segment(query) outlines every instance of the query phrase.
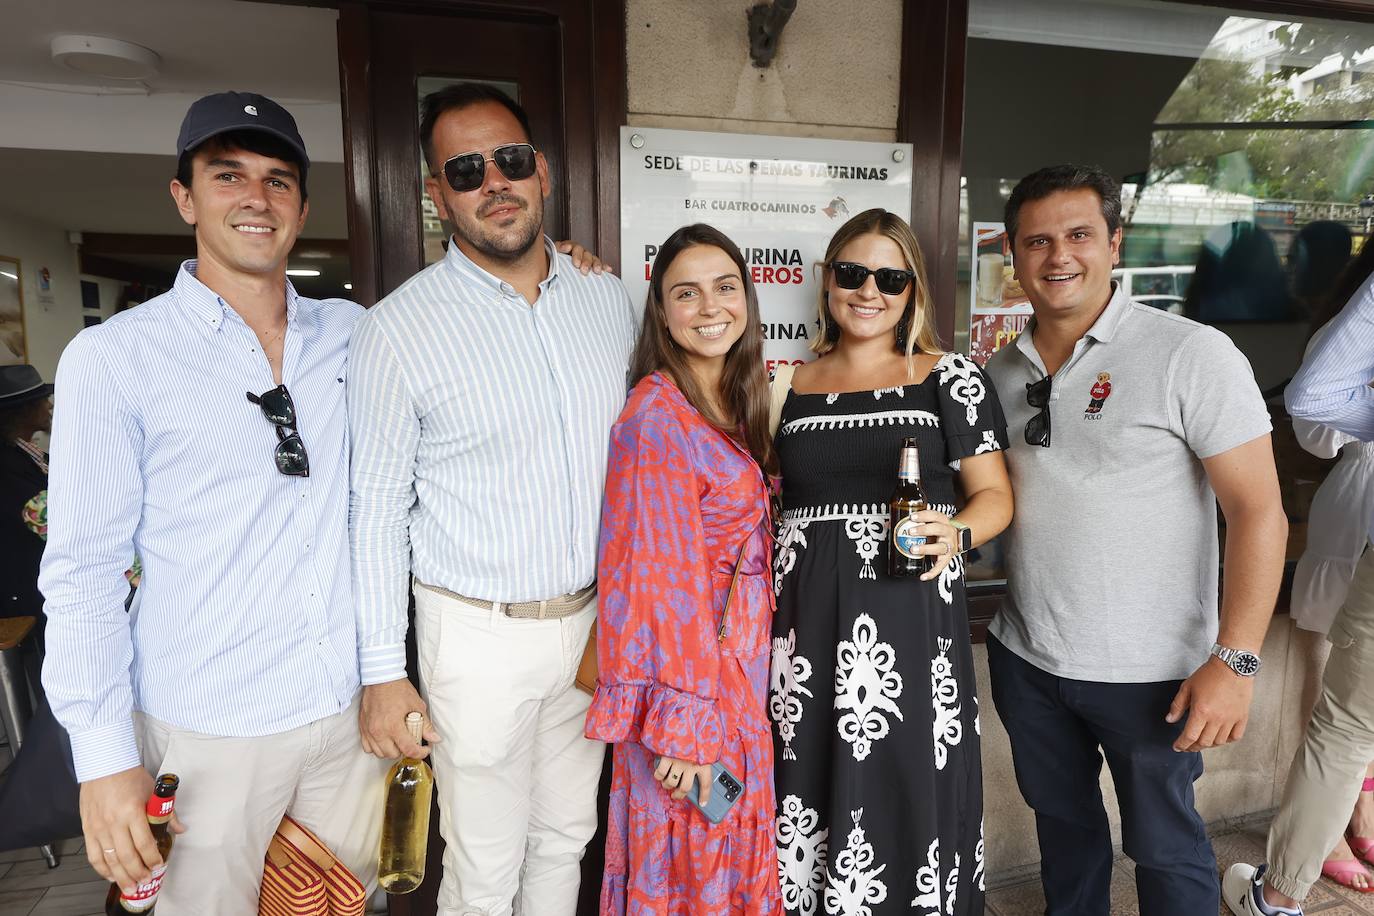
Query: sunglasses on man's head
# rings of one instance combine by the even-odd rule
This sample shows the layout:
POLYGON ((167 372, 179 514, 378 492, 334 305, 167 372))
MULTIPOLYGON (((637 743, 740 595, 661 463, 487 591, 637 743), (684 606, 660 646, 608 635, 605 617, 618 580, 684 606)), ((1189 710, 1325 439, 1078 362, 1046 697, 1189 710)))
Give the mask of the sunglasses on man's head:
POLYGON ((1036 382, 1026 384, 1026 396, 1029 406, 1040 411, 1028 420, 1024 433, 1026 444, 1049 448, 1051 443, 1051 419, 1049 404, 1052 382, 1052 376, 1046 376, 1036 382))
POLYGON ((265 418, 272 423, 279 440, 274 453, 275 464, 280 473, 290 476, 309 477, 308 456, 298 430, 294 404, 285 384, 259 395, 246 391, 247 399, 260 407, 265 418))
POLYGON ((478 189, 485 181, 486 162, 493 162, 504 177, 512 182, 529 178, 536 171, 536 150, 530 143, 518 143, 495 147, 490 158, 477 151, 461 154, 448 159, 443 165, 441 170, 449 186, 456 192, 464 192, 478 189))
POLYGON ((888 295, 897 295, 903 292, 913 279, 914 273, 908 270, 893 268, 880 268, 874 271, 861 264, 843 261, 834 261, 830 266, 837 284, 840 288, 853 290, 861 288, 871 274, 874 278, 876 286, 881 293, 888 295))

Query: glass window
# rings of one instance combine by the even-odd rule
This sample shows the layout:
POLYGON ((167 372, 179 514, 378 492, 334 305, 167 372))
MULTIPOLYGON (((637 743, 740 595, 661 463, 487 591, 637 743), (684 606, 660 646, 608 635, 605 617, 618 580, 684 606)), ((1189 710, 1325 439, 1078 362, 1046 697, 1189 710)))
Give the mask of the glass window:
MULTIPOLYGON (((983 361, 1022 330, 1031 310, 1016 283, 1001 223, 1005 201, 1017 178, 1045 165, 1072 162, 1101 166, 1123 182, 1124 243, 1116 279, 1135 300, 1219 327, 1247 354, 1274 418, 1276 453, 1291 530, 1289 560, 1295 560, 1304 548, 1307 515, 1315 489, 1331 465, 1300 448, 1281 404, 1284 386, 1300 362, 1309 334, 1330 316, 1329 293, 1374 220, 1374 89, 1374 25, 1319 19, 1275 19, 1221 7, 1136 0, 971 0, 966 79, 966 101, 955 347, 983 361)), ((996 544, 970 565, 970 578, 997 579, 1003 574, 996 544)))

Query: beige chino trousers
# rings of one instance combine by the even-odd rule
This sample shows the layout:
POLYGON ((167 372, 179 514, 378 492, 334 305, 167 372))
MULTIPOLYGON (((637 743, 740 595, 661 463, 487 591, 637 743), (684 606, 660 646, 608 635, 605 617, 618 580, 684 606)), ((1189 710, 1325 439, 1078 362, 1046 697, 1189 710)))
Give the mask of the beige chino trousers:
POLYGON ((580 883, 580 860, 597 827, 596 796, 605 745, 583 737, 590 698, 573 683, 596 612, 596 599, 571 617, 555 620, 511 619, 494 609, 474 607, 417 584, 415 589, 420 678, 431 719, 443 739, 431 752, 440 812, 444 872, 438 898, 438 916, 574 916, 580 883))
POLYGON ((146 715, 134 713, 143 762, 150 773, 171 772, 181 777, 175 810, 186 831, 177 836, 156 907, 158 916, 252 916, 258 912, 258 896, 267 844, 286 812, 317 835, 366 885, 369 895, 375 890, 384 782, 390 763, 363 752, 358 731, 359 696, 339 714, 278 734, 252 738, 214 737, 179 729, 146 715))
POLYGON ((1332 646, 1323 675, 1322 690, 1288 778, 1281 806, 1268 836, 1268 880, 1278 892, 1302 900, 1319 877, 1323 860, 1343 834, 1360 791, 1368 763, 1374 756, 1374 550, 1367 549, 1358 563, 1348 596, 1327 634, 1332 646))

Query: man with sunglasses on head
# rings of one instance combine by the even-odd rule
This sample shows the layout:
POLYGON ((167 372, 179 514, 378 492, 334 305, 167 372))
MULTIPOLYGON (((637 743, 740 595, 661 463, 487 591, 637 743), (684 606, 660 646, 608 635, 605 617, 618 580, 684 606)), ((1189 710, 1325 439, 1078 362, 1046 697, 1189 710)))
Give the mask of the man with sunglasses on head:
POLYGON ((1287 532, 1270 440, 1270 419, 1247 360, 1221 331, 1131 301, 1111 277, 1122 243, 1120 187, 1100 169, 1058 165, 1022 178, 1006 204, 1005 224, 1018 279, 1035 312, 1025 331, 986 365, 1004 405, 1013 444, 1006 454, 1017 508, 1006 535, 1008 594, 989 631, 988 652, 994 702, 1009 733, 1018 785, 1036 815, 1044 888, 1049 916, 1104 916, 1108 912, 1114 846, 1098 783, 1104 756, 1117 789, 1125 852, 1134 860, 1141 913, 1215 913, 1219 904, 1216 861, 1194 804, 1193 783, 1202 774, 1202 750, 1242 738, 1264 641, 1282 574, 1287 532), (1227 522, 1225 587, 1218 620, 1218 503, 1227 522))
POLYGON ((182 219, 194 228, 197 258, 180 266, 171 290, 80 334, 67 346, 58 368, 50 471, 49 536, 40 583, 49 620, 44 683, 55 714, 71 735, 87 855, 96 872, 128 889, 150 882, 162 864, 144 812, 156 772, 174 772, 181 780, 175 812, 187 830, 178 840, 156 903, 159 916, 256 913, 264 853, 285 812, 315 832, 365 884, 374 885, 384 763, 359 748, 359 679, 347 536, 348 451, 345 376, 349 336, 363 309, 352 302, 301 297, 286 278, 287 258, 308 214, 306 151, 291 114, 264 96, 233 92, 206 96, 189 107, 177 141, 178 168, 170 190, 182 219), (145 573, 128 615, 124 571, 137 551, 145 573))
POLYGON ((433 756, 445 848, 440 916, 526 914, 572 916, 578 895, 579 861, 596 827, 595 797, 604 748, 582 736, 590 698, 572 683, 595 617, 597 542, 609 433, 624 401, 636 321, 627 294, 617 278, 576 273, 543 234, 544 201, 551 190, 547 162, 532 144, 528 120, 520 107, 493 87, 467 83, 447 87, 424 99, 421 132, 429 196, 454 230, 444 259, 417 274, 370 310, 354 334, 349 374, 353 455, 352 534, 363 684, 362 733, 368 750, 387 758, 425 753, 405 732, 406 713, 420 711, 432 717, 433 756), (414 586, 422 699, 406 677, 407 591, 414 586))

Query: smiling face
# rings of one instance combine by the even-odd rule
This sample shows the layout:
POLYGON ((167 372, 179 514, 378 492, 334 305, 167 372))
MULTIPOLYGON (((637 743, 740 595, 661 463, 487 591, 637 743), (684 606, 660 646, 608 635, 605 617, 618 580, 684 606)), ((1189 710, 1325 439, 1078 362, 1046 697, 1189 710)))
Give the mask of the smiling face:
POLYGON ((506 178, 493 161, 485 163, 484 183, 472 191, 454 192, 443 176, 442 167, 449 158, 476 151, 489 159, 497 146, 530 142, 518 120, 507 108, 496 102, 484 101, 443 113, 435 123, 432 145, 438 176, 425 179, 426 188, 441 217, 452 222, 459 247, 470 256, 476 253, 498 261, 515 261, 527 253, 543 235, 544 200, 551 190, 547 163, 542 153, 536 154, 536 170, 530 177, 515 181, 506 178))
MULTIPOLYGON (((833 269, 827 269, 825 278, 829 313, 841 330, 841 340, 856 341, 892 337, 896 325, 911 301, 913 284, 908 283, 905 289, 893 296, 878 290, 875 278, 871 273, 857 289, 845 289, 837 284, 833 269)), ((833 261, 859 264, 873 271, 883 268, 910 270, 901 249, 895 241, 884 235, 869 233, 855 237, 839 250, 833 261)))
POLYGON ((1020 208, 1017 235, 1013 242, 1015 275, 1038 315, 1068 318, 1093 316, 1105 306, 1111 295, 1111 271, 1119 261, 1122 230, 1109 231, 1097 191, 1086 188, 1053 192, 1044 198, 1025 202, 1020 208))
POLYGON ((745 332, 748 315, 748 300, 739 267, 725 251, 712 245, 694 245, 681 251, 664 272, 662 283, 662 302, 668 334, 685 354, 695 373, 703 377, 718 375, 728 353, 745 332))
POLYGON ((191 186, 187 187, 174 179, 170 188, 184 222, 195 227, 198 260, 213 270, 237 274, 284 274, 287 257, 305 223, 309 207, 301 198, 299 166, 287 161, 239 149, 219 147, 211 141, 192 157, 191 186))

